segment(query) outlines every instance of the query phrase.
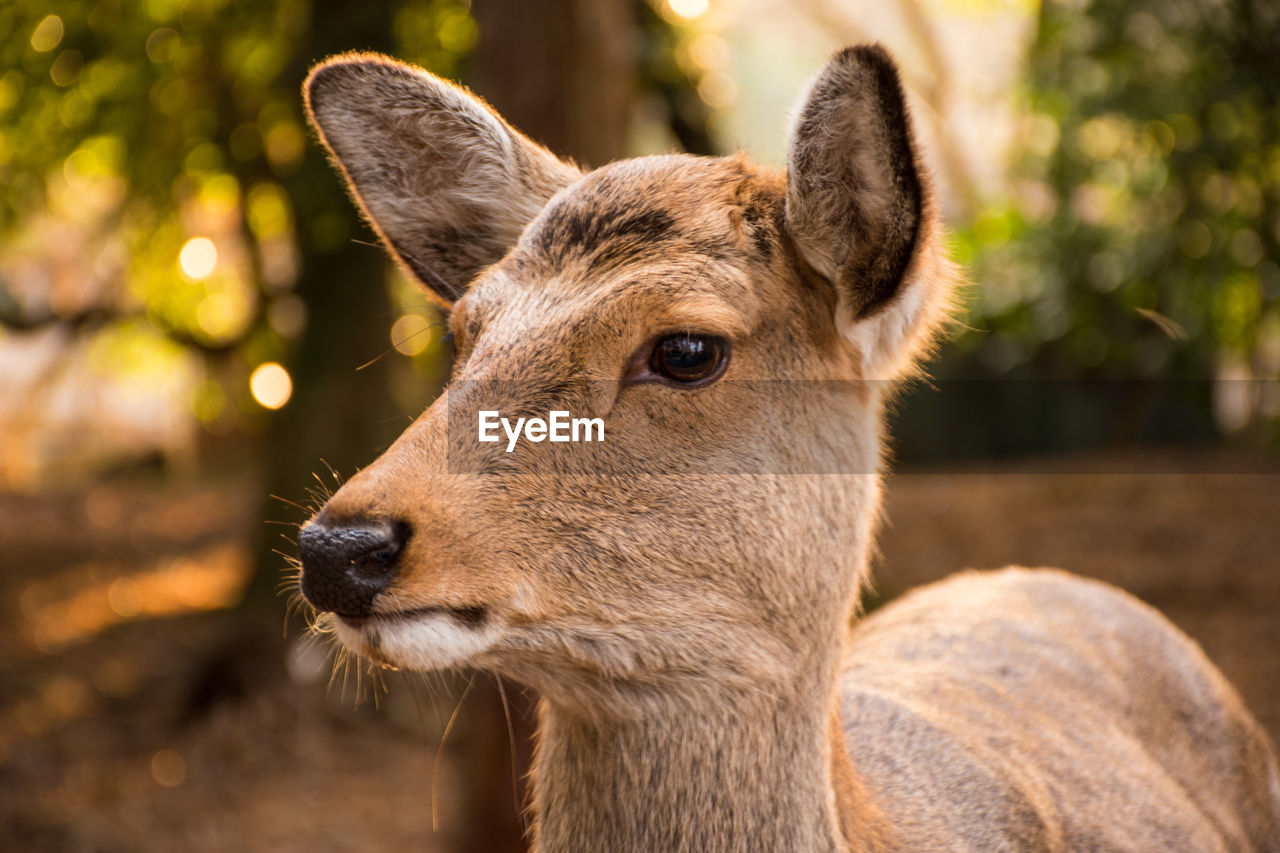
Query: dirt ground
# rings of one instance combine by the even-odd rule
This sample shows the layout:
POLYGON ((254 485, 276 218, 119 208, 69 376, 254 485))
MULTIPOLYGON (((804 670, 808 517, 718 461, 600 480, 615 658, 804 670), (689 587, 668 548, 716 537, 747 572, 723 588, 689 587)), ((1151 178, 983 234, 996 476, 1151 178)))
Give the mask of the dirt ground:
MULTIPOLYGON (((455 849, 459 788, 470 747, 465 722, 437 749, 465 681, 437 678, 430 684, 395 673, 377 707, 352 686, 325 687, 329 669, 323 649, 292 642, 287 676, 195 715, 187 713, 199 665, 227 629, 223 607, 246 571, 244 540, 259 522, 251 487, 231 481, 155 488, 144 483, 111 483, 83 491, 36 497, 0 496, 0 849, 31 851, 338 851, 455 849), (432 828, 433 798, 440 826, 432 828)), ((1280 464, 1247 455, 1199 452, 1084 457, 896 474, 890 481, 875 604, 962 567, 1055 565, 1117 583, 1158 607, 1203 645, 1273 735, 1280 735, 1280 464)))

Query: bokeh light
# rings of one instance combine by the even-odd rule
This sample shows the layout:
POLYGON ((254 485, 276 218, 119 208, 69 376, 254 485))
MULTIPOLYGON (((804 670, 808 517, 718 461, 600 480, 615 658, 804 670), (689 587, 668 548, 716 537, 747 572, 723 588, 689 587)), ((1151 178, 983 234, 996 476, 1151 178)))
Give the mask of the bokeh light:
POLYGON ((725 109, 733 104, 737 97, 738 91, 736 82, 728 73, 721 71, 712 71, 702 77, 698 84, 697 89, 698 94, 707 106, 719 110, 725 109))
POLYGON ((38 52, 49 52, 56 48, 62 41, 65 30, 63 22, 58 15, 51 14, 43 18, 34 30, 30 39, 31 47, 38 52))
POLYGON ((692 20, 700 17, 708 11, 709 5, 709 0, 667 0, 668 6, 673 13, 678 16, 685 19, 692 20))
POLYGON ((208 237, 196 237, 187 241, 182 248, 179 255, 179 261, 182 271, 190 278, 194 280, 203 280, 212 274, 217 265, 218 259, 218 253, 215 244, 208 237))
POLYGON ((263 407, 274 410, 283 407, 292 396, 292 379, 283 366, 275 362, 265 362, 254 370, 250 378, 250 386, 253 397, 263 407))
POLYGON ((396 350, 405 355, 414 356, 421 354, 431 342, 431 336, 429 332, 431 325, 427 318, 420 314, 410 313, 402 316, 393 324, 390 335, 392 343, 396 350))
POLYGON ((159 784, 165 787, 177 787, 185 781, 187 773, 186 764, 182 757, 172 750, 162 749, 154 754, 150 765, 153 778, 159 784))

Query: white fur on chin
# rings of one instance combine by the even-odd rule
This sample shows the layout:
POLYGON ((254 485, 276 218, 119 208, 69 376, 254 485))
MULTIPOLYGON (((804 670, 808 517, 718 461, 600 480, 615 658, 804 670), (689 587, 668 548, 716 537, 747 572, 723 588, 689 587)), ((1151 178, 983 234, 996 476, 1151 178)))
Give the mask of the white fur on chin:
POLYGON ((429 612, 414 616, 383 620, 377 618, 356 627, 338 618, 335 625, 337 635, 346 647, 358 653, 398 667, 420 671, 433 671, 467 664, 494 644, 499 631, 491 625, 473 626, 460 624, 453 616, 443 612, 429 612))

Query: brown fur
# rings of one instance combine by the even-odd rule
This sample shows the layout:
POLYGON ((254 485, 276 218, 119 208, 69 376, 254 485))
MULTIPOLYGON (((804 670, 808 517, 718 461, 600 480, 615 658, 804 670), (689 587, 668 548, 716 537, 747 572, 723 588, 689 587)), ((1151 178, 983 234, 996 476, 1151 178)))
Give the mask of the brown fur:
POLYGON ((1232 690, 1193 645, 1156 614, 1115 589, 1052 572, 973 573, 923 590, 848 630, 860 597, 878 508, 883 382, 908 373, 946 312, 952 275, 892 61, 875 46, 841 51, 817 77, 797 116, 786 177, 737 158, 650 157, 616 163, 584 175, 523 138, 462 89, 379 56, 343 56, 317 67, 306 86, 313 120, 371 220, 409 269, 452 306, 459 361, 450 387, 379 460, 346 483, 311 524, 400 523, 412 531, 370 619, 333 621, 340 639, 357 653, 410 669, 478 665, 539 689, 543 699, 533 782, 534 844, 538 850, 1280 850, 1280 790, 1273 751, 1232 690), (607 421, 607 441, 554 454, 546 444, 509 453, 474 439, 477 409, 543 414, 552 406, 607 421), (655 336, 682 330, 721 336, 732 345, 725 377, 695 390, 630 380, 655 336))

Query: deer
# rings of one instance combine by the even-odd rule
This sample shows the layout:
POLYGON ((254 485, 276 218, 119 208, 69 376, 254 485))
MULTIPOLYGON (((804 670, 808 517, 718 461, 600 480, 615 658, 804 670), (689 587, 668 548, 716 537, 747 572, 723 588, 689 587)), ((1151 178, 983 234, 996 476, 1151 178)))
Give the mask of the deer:
POLYGON ((528 139, 464 87, 382 55, 350 53, 320 62, 303 85, 308 118, 352 195, 394 260, 446 309, 457 358, 446 389, 376 460, 346 481, 299 531, 300 591, 340 644, 375 664, 425 672, 470 666, 536 690, 540 698, 528 807, 533 851, 1280 851, 1280 774, 1269 737, 1201 649, 1154 609, 1116 587, 1054 569, 966 570, 861 616, 885 472, 884 407, 895 386, 918 372, 950 316, 958 271, 948 259, 931 179, 916 142, 897 65, 881 45, 840 50, 813 77, 790 122, 786 170, 757 165, 745 156, 646 155, 586 170, 528 139), (478 412, 530 416, 554 409, 603 422, 603 440, 587 444, 479 442, 478 412))

